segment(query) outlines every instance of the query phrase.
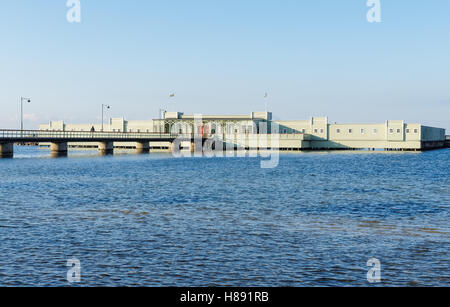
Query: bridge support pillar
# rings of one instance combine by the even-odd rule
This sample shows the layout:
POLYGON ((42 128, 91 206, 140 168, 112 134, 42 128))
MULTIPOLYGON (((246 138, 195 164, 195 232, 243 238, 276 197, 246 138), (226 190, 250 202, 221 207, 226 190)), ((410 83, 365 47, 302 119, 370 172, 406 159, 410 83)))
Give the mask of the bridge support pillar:
POLYGON ((100 155, 106 155, 113 154, 114 149, 114 145, 113 142, 99 142, 98 146, 98 150, 100 155))
POLYGON ((169 145, 169 153, 176 153, 180 151, 181 149, 181 142, 180 142, 176 140, 177 141, 170 142, 169 145))
POLYGON ((50 148, 51 156, 54 157, 66 156, 68 152, 68 146, 66 142, 61 142, 63 143, 52 143, 50 144, 50 148))
POLYGON ((13 143, 0 143, 0 158, 12 158, 13 156, 13 143))
POLYGON ((203 153, 205 142, 207 140, 203 139, 201 140, 191 140, 190 145, 190 152, 195 154, 201 156, 203 153))
POLYGON ((149 153, 150 149, 150 143, 148 142, 137 142, 136 145, 136 150, 138 154, 140 154, 149 153))

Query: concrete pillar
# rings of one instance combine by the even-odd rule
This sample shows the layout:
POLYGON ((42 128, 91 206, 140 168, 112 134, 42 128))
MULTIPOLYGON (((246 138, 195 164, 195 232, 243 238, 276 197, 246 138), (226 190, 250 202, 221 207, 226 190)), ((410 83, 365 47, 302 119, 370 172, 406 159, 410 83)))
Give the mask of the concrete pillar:
MULTIPOLYGON (((190 145, 190 152, 195 154, 197 156, 202 156, 203 154, 205 142, 210 142, 210 140, 206 139, 203 139, 199 140, 191 140, 190 145)), ((211 149, 213 149, 212 147, 216 144, 214 143, 210 143, 211 149)))
POLYGON ((12 158, 13 156, 13 143, 0 143, 0 158, 12 158))
POLYGON ((169 152, 172 153, 179 152, 181 149, 181 143, 178 141, 173 141, 175 142, 170 142, 169 145, 169 152))
POLYGON ((61 143, 51 143, 50 146, 50 152, 52 157, 55 157, 66 156, 68 152, 68 147, 67 143, 63 143, 65 142, 61 143))
POLYGON ((136 149, 138 154, 140 154, 149 153, 150 149, 150 145, 149 142, 137 142, 136 145, 136 149))
POLYGON ((98 150, 100 155, 104 155, 113 154, 114 149, 114 145, 113 142, 99 142, 98 145, 98 150))

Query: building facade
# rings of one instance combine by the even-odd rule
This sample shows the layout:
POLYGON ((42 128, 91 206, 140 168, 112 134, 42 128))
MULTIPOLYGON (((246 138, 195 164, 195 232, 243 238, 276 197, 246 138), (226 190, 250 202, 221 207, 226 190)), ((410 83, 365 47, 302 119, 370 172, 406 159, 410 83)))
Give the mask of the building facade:
MULTIPOLYGON (((122 133, 131 132, 136 133, 145 132, 183 134, 192 133, 215 138, 245 149, 257 149, 265 146, 282 150, 335 150, 342 149, 423 150, 445 147, 445 129, 424 126, 419 124, 409 124, 399 120, 389 120, 384 123, 376 124, 330 124, 327 117, 313 117, 308 120, 277 121, 272 119, 272 112, 253 112, 248 115, 207 115, 199 116, 189 115, 179 112, 165 112, 163 118, 146 121, 128 121, 123 118, 111 118, 108 124, 103 125, 103 131, 122 133), (264 146, 257 145, 265 137, 264 146)), ((60 131, 102 131, 102 124, 68 124, 61 121, 38 126, 39 130, 60 131)), ((151 148, 166 149, 171 148, 169 143, 153 143, 151 148)), ((133 148, 136 144, 128 143, 116 143, 115 147, 133 148)), ((68 143, 73 147, 87 147, 93 145, 78 143, 68 143)))

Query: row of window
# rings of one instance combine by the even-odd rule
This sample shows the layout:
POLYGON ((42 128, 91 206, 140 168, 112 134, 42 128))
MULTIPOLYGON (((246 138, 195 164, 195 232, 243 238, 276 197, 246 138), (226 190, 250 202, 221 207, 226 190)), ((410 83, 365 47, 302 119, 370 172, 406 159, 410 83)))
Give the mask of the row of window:
MULTIPOLYGON (((418 134, 419 130, 418 129, 414 129, 414 134, 418 134)), ((406 133, 408 134, 412 132, 411 131, 410 129, 406 129, 406 133)))
MULTIPOLYGON (((139 133, 142 132, 141 129, 135 129, 137 130, 129 129, 128 132, 135 132, 139 133)), ((115 130, 117 129, 112 129, 113 132, 121 132, 121 130, 119 129, 115 130)), ((150 129, 146 129, 145 132, 149 133, 150 131, 150 129)))
MULTIPOLYGON (((406 129, 406 133, 408 134, 412 133, 416 134, 420 133, 418 129, 406 129)), ((389 129, 389 133, 392 134, 396 133, 399 134, 401 133, 401 129, 391 129, 393 128, 389 129)), ((316 135, 320 133, 320 134, 324 134, 324 129, 314 129, 313 131, 316 135)), ((367 130, 363 128, 359 130, 361 134, 366 134, 367 130)), ((374 128, 372 131, 373 135, 378 133, 378 129, 374 128)), ((302 129, 298 131, 302 134, 306 134, 306 129, 302 129)), ((349 134, 353 134, 354 130, 355 129, 349 128, 348 131, 349 134)), ((339 134, 343 131, 340 128, 336 129, 336 133, 339 134)), ((282 133, 286 134, 289 130, 283 128, 282 133)), ((299 132, 295 131, 294 130, 294 134, 299 132)))
MULTIPOLYGON (((401 129, 396 129, 396 130, 391 128, 390 130, 389 128, 389 134, 393 134, 395 133, 399 134, 401 133, 401 129)), ((414 134, 418 134, 419 130, 417 129, 406 129, 406 133, 409 134, 413 132, 414 134)), ((324 134, 324 129, 314 129, 314 134, 318 134, 320 130, 320 134, 324 134)), ((128 132, 137 132, 139 133, 142 131, 139 129, 133 131, 133 129, 129 129, 128 132)), ((362 128, 360 131, 361 135, 366 133, 366 129, 362 128)), ((373 134, 377 134, 379 130, 375 128, 372 130, 373 134)), ((348 133, 351 134, 355 131, 351 127, 349 130, 348 128, 348 133)), ((343 131, 340 128, 336 129, 336 133, 339 134, 343 131)), ((305 134, 307 130, 303 129, 302 128, 299 132, 303 134, 305 134)), ((112 129, 113 132, 121 132, 121 130, 119 129, 112 129)), ((285 134, 288 132, 287 129, 283 129, 283 133, 285 134)), ((150 130, 146 128, 146 133, 150 132, 150 130)), ((243 130, 247 133, 251 131, 243 130)), ((215 129, 212 133, 213 134, 215 133, 215 129)), ((46 131, 50 131, 47 128, 46 131)), ((82 132, 85 129, 81 129, 82 132)), ((237 133, 238 131, 239 130, 234 131, 237 133)), ((74 129, 71 130, 74 131, 74 129)), ((180 133, 182 133, 181 130, 180 133)))
MULTIPOLYGON (((392 134, 396 133, 399 134, 401 133, 401 129, 389 129, 389 133, 392 134)), ((409 134, 413 132, 414 134, 418 134, 419 130, 417 129, 412 129, 414 130, 408 129, 406 129, 406 133, 409 134)), ((314 134, 324 134, 324 129, 315 129, 313 130, 314 134)), ((366 134, 366 129, 363 128, 359 130, 361 134, 366 134)), ((349 134, 353 134, 354 130, 355 129, 349 128, 348 131, 349 134)), ((372 131, 373 134, 377 134, 378 133, 378 129, 374 128, 372 131)), ((301 129, 299 132, 303 134, 307 133, 305 129, 301 129)), ((343 131, 342 130, 338 128, 337 130, 336 128, 336 133, 339 134, 343 131)), ((288 132, 286 128, 282 132, 286 134, 288 132)))
MULTIPOLYGON (((141 129, 137 129, 134 131, 132 130, 134 129, 129 129, 128 132, 134 132, 140 133, 141 131, 141 129)), ((69 131, 82 131, 80 132, 87 131, 92 131, 90 130, 81 129, 79 130, 72 129, 69 131)), ((121 129, 112 129, 112 132, 121 132, 121 129)), ((149 133, 151 131, 148 129, 147 128, 145 132, 149 133)), ((46 129, 46 131, 49 131, 49 129, 46 129)), ((55 131, 57 130, 53 130, 51 131, 55 131)))
MULTIPOLYGON (((396 133, 399 134, 401 133, 401 129, 389 129, 389 133, 392 134, 396 133)), ((365 134, 366 133, 366 129, 362 128, 360 131, 361 134, 365 134)), ((378 133, 378 129, 374 128, 372 131, 373 134, 377 134, 378 133)), ((354 130, 350 128, 348 131, 349 134, 352 134, 354 130)), ((341 133, 341 129, 336 129, 336 133, 340 134, 341 133)), ((411 129, 406 129, 406 133, 408 134, 411 133, 411 129)), ((417 134, 419 130, 417 129, 413 129, 414 133, 417 134)), ((322 128, 321 131, 323 130, 322 128)))

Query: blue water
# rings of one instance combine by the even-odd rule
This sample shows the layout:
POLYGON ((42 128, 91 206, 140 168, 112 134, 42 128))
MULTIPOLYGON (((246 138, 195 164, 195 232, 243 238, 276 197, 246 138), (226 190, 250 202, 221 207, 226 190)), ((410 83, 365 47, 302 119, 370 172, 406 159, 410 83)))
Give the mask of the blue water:
POLYGON ((450 149, 420 153, 368 153, 354 152, 285 154, 281 156, 279 166, 274 169, 260 169, 260 158, 174 158, 166 154, 137 155, 126 153, 108 157, 98 157, 95 152, 71 151, 68 158, 50 159, 48 151, 16 147, 14 159, 0 159, 0 285, 66 286, 67 260, 75 257, 81 261, 81 282, 77 285, 92 286, 367 286, 368 258, 378 258, 381 263, 381 286, 450 286, 450 149))

